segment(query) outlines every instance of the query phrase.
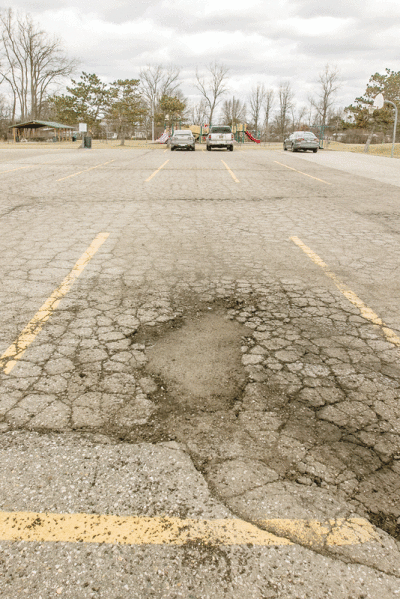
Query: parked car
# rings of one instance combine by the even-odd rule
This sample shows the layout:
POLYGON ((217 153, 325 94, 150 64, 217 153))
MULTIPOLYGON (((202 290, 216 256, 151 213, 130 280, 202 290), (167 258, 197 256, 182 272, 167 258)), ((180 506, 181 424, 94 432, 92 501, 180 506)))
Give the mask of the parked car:
POLYGON ((209 152, 213 148, 225 148, 233 152, 234 135, 232 134, 231 127, 227 126, 212 126, 210 130, 208 137, 207 135, 206 147, 209 152))
POLYGON ((285 151, 289 149, 293 152, 310 150, 316 153, 319 147, 319 141, 315 134, 311 132, 307 131, 298 131, 291 134, 284 142, 283 147, 285 151))
POLYGON ((171 151, 172 151, 178 148, 183 149, 187 149, 195 151, 195 139, 190 129, 186 130, 176 130, 170 138, 169 143, 171 151))

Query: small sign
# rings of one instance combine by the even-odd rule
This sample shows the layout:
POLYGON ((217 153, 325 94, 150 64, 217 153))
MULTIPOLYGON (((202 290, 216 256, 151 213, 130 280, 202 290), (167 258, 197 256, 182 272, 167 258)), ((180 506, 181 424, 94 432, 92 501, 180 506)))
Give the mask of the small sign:
POLYGON ((85 123, 79 123, 79 132, 82 133, 86 133, 87 131, 87 124, 85 123))

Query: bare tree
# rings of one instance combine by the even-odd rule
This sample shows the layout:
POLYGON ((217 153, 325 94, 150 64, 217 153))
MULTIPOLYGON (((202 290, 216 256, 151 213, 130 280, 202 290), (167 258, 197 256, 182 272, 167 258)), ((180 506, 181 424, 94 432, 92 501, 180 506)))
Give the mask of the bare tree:
POLYGON ((11 113, 12 107, 9 102, 9 99, 0 94, 0 137, 6 140, 8 132, 8 127, 10 123, 11 113))
POLYGON ((310 128, 315 124, 315 111, 312 99, 310 97, 308 101, 309 103, 306 112, 306 117, 307 123, 310 128))
POLYGON ((152 126, 152 138, 154 141, 154 116, 157 110, 159 102, 163 96, 172 96, 177 94, 180 83, 179 81, 180 69, 172 66, 166 66, 160 65, 149 65, 140 71, 139 77, 140 81, 140 88, 142 96, 147 106, 152 126))
POLYGON ((222 107, 222 117, 224 125, 236 125, 246 121, 246 104, 239 99, 235 99, 233 96, 232 100, 224 100, 222 107))
POLYGON ((0 27, 1 31, 0 48, 1 57, 0 70, 0 75, 10 86, 13 99, 12 120, 15 120, 17 108, 19 108, 21 120, 31 117, 32 119, 39 118, 48 94, 52 86, 58 83, 64 78, 70 76, 78 64, 76 60, 70 59, 65 55, 60 39, 51 37, 39 28, 29 15, 24 16, 16 15, 9 9, 0 14, 0 27))
POLYGON ((199 90, 205 101, 208 109, 209 123, 211 125, 215 109, 222 99, 222 96, 229 90, 226 86, 226 81, 229 69, 225 66, 216 62, 209 64, 208 69, 208 77, 201 77, 196 69, 196 80, 195 87, 199 90))
POLYGON ((190 116, 193 124, 202 125, 207 122, 207 106, 205 101, 203 97, 199 102, 192 102, 190 116))
POLYGON ((299 108, 297 110, 293 104, 290 109, 291 114, 292 118, 292 132, 300 130, 302 130, 307 111, 305 106, 302 106, 299 108))
POLYGON ((278 92, 279 107, 279 111, 276 117, 276 126, 279 133, 283 140, 288 128, 290 115, 293 105, 294 94, 291 88, 290 82, 281 82, 278 92))
POLYGON ((250 116, 256 132, 256 136, 259 129, 259 125, 261 120, 261 113, 264 106, 266 92, 263 84, 258 84, 252 88, 251 93, 249 97, 250 116))
POLYGON ((329 113, 333 105, 334 105, 336 93, 340 86, 339 77, 339 72, 337 68, 326 64, 323 71, 319 75, 318 79, 319 83, 319 91, 317 94, 316 98, 311 98, 310 100, 317 113, 320 123, 323 127, 327 124, 329 113))
POLYGON ((266 90, 265 94, 264 105, 264 111, 265 115, 264 119, 265 139, 267 139, 269 132, 269 126, 271 114, 274 102, 274 91, 271 89, 267 90, 266 90))
POLYGON ((147 103, 156 105, 162 96, 165 95, 171 96, 175 94, 180 84, 179 80, 180 70, 179 68, 171 66, 166 67, 160 64, 158 65, 149 65, 140 71, 139 78, 141 83, 140 87, 142 95, 147 103))

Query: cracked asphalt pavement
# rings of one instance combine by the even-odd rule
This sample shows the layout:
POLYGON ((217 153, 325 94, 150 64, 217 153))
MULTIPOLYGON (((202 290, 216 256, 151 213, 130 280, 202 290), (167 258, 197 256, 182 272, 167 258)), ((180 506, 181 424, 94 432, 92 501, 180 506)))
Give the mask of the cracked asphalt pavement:
POLYGON ((331 152, 304 155, 236 147, 234 152, 163 152, 161 148, 75 150, 0 148, 0 266, 2 274, 0 297, 0 480, 0 508, 4 513, 92 514, 153 519, 158 517, 230 522, 239 519, 273 535, 271 545, 210 543, 199 537, 184 543, 110 543, 28 540, 22 532, 17 539, 0 527, 0 597, 139 598, 248 599, 391 599, 400 596, 400 353, 399 268, 400 230, 398 161, 380 158, 331 152), (327 542, 333 523, 364 520, 374 534, 362 541, 327 542), (292 240, 293 235, 307 245, 377 318, 369 319, 292 240), (63 282, 100 233, 108 233, 69 288, 63 282), (41 327, 30 326, 22 344, 21 333, 36 315, 41 327), (9 347, 19 349, 8 372, 9 347), (63 288, 55 304, 47 299, 63 288), (315 522, 328 527, 322 536, 315 522))

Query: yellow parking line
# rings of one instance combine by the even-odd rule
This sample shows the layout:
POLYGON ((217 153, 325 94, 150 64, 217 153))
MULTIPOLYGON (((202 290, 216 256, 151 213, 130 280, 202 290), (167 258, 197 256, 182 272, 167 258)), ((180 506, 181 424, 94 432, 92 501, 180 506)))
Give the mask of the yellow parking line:
POLYGON ((91 259, 108 237, 110 233, 100 233, 93 241, 86 251, 82 255, 76 263, 71 271, 56 290, 49 297, 22 331, 18 337, 8 349, 4 352, 0 358, 0 368, 2 368, 5 374, 9 374, 16 364, 18 360, 22 357, 26 350, 42 329, 45 323, 58 306, 61 300, 71 288, 75 280, 82 272, 91 259))
POLYGON ((12 169, 5 171, 0 171, 0 175, 3 174, 20 170, 28 168, 32 168, 39 165, 30 165, 26 166, 20 167, 13 169, 12 169))
POLYGON ((400 347, 400 338, 388 327, 385 324, 377 314, 370 308, 350 289, 335 275, 317 254, 316 254, 297 237, 293 236, 289 238, 307 254, 314 263, 321 267, 327 276, 332 279, 337 288, 352 304, 358 308, 362 317, 379 326, 388 341, 395 345, 400 347))
POLYGON ((236 183, 240 183, 240 182, 236 177, 232 171, 228 166, 222 159, 221 161, 225 166, 227 170, 228 170, 231 175, 233 179, 236 183))
POLYGON ((330 185, 332 184, 326 181, 310 175, 287 165, 279 162, 277 161, 273 161, 276 163, 287 168, 296 172, 324 183, 328 185, 330 185))
POLYGON ((80 174, 100 167, 113 162, 116 160, 114 159, 107 162, 91 167, 87 169, 82 170, 67 176, 61 178, 55 181, 57 182, 62 181, 69 178, 76 176, 80 174))
MULTIPOLYGON (((36 542, 61 542, 98 543, 136 545, 184 545, 191 542, 201 542, 206 545, 235 545, 250 544, 260 546, 286 546, 295 544, 283 536, 279 536, 239 519, 224 519, 208 520, 184 519, 173 517, 122 517, 110 515, 41 513, 23 512, 0 512, 0 540, 36 542)), ((277 529, 280 535, 286 534, 296 538, 301 544, 332 546, 351 545, 380 540, 371 523, 362 518, 333 519, 326 522, 303 520, 268 520, 260 521, 260 525, 277 529)))
POLYGON ((163 153, 167 152, 168 150, 168 148, 164 150, 163 153))
POLYGON ((148 177, 145 181, 146 182, 150 181, 169 161, 169 159, 161 165, 153 174, 148 177))

